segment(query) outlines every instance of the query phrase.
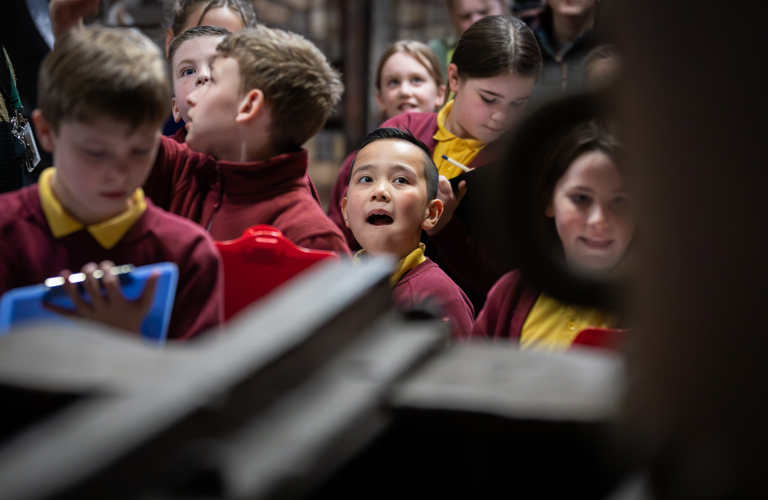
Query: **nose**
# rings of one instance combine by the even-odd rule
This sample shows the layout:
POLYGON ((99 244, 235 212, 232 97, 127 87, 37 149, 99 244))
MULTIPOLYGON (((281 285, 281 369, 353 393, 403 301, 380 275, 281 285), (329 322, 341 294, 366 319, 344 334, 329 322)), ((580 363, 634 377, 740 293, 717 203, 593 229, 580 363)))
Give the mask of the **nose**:
POLYGON ((403 81, 399 87, 399 93, 401 96, 405 96, 407 97, 412 95, 413 91, 413 87, 407 79, 403 81))
POLYGON ((588 224, 594 229, 600 233, 609 231, 611 225, 607 212, 607 208, 598 203, 594 203, 591 211, 590 211, 588 219, 588 224))
POLYGON ((492 121, 499 123, 505 123, 505 122, 507 118, 507 114, 505 111, 499 110, 494 110, 493 112, 492 110, 490 117, 492 121))
POLYGON ((372 191, 371 196, 371 201, 389 201, 391 197, 389 190, 389 183, 382 181, 376 183, 372 191))
POLYGON ((186 102, 190 108, 195 107, 199 96, 198 93, 202 91, 205 87, 206 86, 201 86, 196 89, 188 94, 187 97, 186 102))
POLYGON ((210 76, 210 75, 208 71, 209 70, 203 69, 202 70, 198 72, 196 81, 195 82, 195 87, 199 87, 208 83, 210 76))

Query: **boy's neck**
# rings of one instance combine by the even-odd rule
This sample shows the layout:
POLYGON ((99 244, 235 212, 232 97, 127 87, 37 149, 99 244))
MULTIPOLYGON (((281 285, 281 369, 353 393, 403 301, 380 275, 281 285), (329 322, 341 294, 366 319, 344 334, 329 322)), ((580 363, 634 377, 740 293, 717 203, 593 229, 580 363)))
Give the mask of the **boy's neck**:
POLYGON ((568 45, 574 42, 592 27, 594 20, 594 10, 591 10, 581 16, 563 16, 553 12, 552 19, 552 26, 554 35, 558 45, 568 45))
POLYGON ((236 162, 240 163, 266 161, 272 158, 278 154, 275 150, 271 143, 265 143, 261 141, 249 141, 244 138, 239 145, 227 151, 223 151, 218 154, 214 155, 217 160, 222 161, 236 162))

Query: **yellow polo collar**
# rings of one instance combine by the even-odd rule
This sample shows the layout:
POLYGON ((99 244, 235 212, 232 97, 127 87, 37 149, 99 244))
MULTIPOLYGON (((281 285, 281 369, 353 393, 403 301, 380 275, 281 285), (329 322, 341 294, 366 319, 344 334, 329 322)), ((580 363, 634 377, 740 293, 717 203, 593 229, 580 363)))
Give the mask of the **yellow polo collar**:
MULTIPOLYGON (((425 253, 425 243, 419 243, 419 247, 417 248, 396 264, 395 269, 390 279, 390 284, 393 288, 401 278, 410 270, 414 268, 426 260, 425 253)), ((362 258, 368 255, 365 250, 359 250, 353 258, 353 262, 360 263, 362 258)))
POLYGON ((108 220, 86 226, 71 216, 61 204, 52 191, 51 182, 56 172, 56 168, 49 168, 42 172, 38 181, 40 202, 47 221, 52 233, 55 238, 61 238, 85 228, 103 248, 109 250, 119 242, 142 215, 146 208, 146 203, 142 188, 137 188, 133 195, 129 208, 124 212, 108 220))

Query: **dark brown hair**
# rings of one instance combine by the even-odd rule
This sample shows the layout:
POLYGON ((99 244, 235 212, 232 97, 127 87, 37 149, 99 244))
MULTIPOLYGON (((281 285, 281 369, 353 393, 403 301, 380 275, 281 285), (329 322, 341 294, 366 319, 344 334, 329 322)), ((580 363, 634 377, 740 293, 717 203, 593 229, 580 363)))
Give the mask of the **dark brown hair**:
POLYGON ((485 78, 513 74, 518 76, 538 78, 542 68, 542 56, 535 36, 528 26, 515 16, 488 16, 476 22, 462 34, 452 57, 451 63, 456 64, 459 77, 463 79, 485 78))
POLYGON ((322 52, 309 41, 297 34, 260 25, 227 36, 216 49, 221 56, 234 58, 239 64, 241 83, 241 92, 246 93, 253 89, 262 90, 272 118, 271 137, 274 146, 280 153, 297 149, 306 141, 319 131, 340 99, 344 89, 339 73, 333 69, 322 52))
POLYGON ((381 92, 381 79, 383 68, 389 58, 396 53, 405 53, 411 56, 421 64, 435 81, 438 88, 444 83, 441 66, 434 52, 425 44, 421 42, 409 40, 400 40, 391 45, 383 54, 379 61, 376 73, 376 89, 381 92))
POLYGON ((180 35, 184 26, 186 25, 192 12, 198 7, 203 5, 204 7, 199 17, 195 22, 195 26, 199 26, 201 21, 210 10, 217 8, 227 8, 235 12, 239 15, 243 22, 244 27, 254 27, 257 23, 257 18, 254 8, 249 0, 170 0, 166 5, 166 27, 171 28, 175 37, 180 35))

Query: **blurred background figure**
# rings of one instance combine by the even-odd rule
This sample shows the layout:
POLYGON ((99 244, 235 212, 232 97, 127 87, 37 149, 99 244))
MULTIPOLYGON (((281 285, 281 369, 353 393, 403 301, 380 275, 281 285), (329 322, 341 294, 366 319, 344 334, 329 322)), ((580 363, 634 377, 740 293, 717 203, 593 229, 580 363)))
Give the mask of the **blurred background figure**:
POLYGON ((590 52, 584 60, 582 72, 583 78, 583 85, 589 89, 595 89, 602 88, 612 83, 618 76, 621 66, 621 60, 616 46, 610 45, 601 45, 590 52))
POLYGON ((591 34, 598 0, 547 0, 545 6, 538 14, 523 19, 535 33, 544 57, 544 67, 538 86, 548 92, 565 91, 581 85, 582 62, 587 55, 597 44, 591 34))
POLYGON ((487 16, 509 14, 512 2, 509 0, 447 0, 447 6, 456 35, 452 36, 432 39, 428 43, 429 47, 434 51, 442 65, 441 72, 445 74, 460 36, 477 21, 487 16))

